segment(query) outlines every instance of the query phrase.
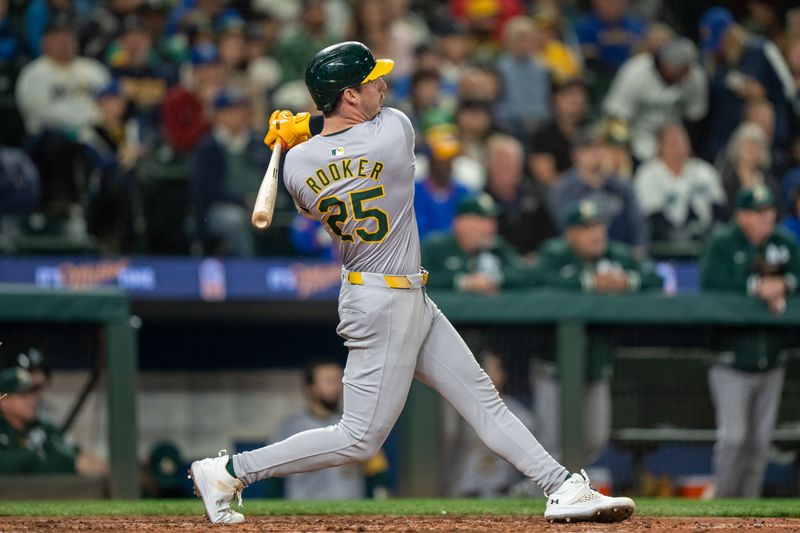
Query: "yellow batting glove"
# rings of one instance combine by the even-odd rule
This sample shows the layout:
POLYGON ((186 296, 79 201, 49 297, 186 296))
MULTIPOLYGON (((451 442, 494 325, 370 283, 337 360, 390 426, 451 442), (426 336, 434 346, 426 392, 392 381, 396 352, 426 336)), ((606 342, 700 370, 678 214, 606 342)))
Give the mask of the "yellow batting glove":
POLYGON ((279 139, 285 149, 289 149, 299 144, 308 140, 311 136, 309 123, 310 119, 310 114, 305 112, 294 115, 288 111, 275 111, 270 118, 270 128, 264 141, 271 150, 279 139))

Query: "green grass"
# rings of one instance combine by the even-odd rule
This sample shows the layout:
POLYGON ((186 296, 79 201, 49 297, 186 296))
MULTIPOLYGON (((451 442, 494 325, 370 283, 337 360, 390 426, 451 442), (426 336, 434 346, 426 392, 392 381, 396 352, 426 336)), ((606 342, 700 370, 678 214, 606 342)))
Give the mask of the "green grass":
MULTIPOLYGON (((447 499, 395 499, 379 501, 370 500, 335 502, 293 502, 278 500, 246 500, 243 511, 249 515, 353 515, 357 514, 374 515, 443 515, 541 515, 544 508, 544 500, 469 500, 447 499)), ((84 501, 0 502, 0 516, 103 516, 126 515, 202 515, 202 504, 197 500, 140 500, 136 501, 84 501)), ((746 517, 800 517, 800 499, 727 500, 715 501, 706 501, 671 499, 647 499, 641 498, 637 500, 637 514, 641 516, 746 517)))

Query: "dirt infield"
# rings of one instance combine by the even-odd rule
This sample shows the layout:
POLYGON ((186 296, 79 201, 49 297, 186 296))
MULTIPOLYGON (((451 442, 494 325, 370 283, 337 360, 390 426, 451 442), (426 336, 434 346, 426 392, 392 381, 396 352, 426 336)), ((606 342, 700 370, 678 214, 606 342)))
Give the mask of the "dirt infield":
POLYGON ((276 517, 258 516, 248 518, 248 523, 234 526, 211 526, 201 517, 138 517, 33 518, 0 517, 0 532, 50 531, 113 532, 119 531, 254 532, 272 531, 279 532, 313 531, 360 532, 461 531, 484 532, 509 531, 542 532, 653 532, 660 531, 700 533, 734 529, 743 531, 776 532, 786 533, 800 530, 800 519, 768 518, 676 518, 636 517, 619 524, 550 524, 541 517, 463 516, 281 516, 276 517))

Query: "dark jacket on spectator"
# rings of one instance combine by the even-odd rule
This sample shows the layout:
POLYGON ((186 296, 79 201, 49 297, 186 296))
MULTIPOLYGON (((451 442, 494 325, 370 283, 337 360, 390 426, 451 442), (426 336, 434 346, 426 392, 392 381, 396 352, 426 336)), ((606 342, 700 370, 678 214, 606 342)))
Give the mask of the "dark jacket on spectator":
POLYGON ((0 147, 0 215, 24 213, 33 209, 39 200, 40 192, 39 172, 25 152, 19 149, 10 147, 0 147))
POLYGON ((216 203, 229 203, 245 206, 255 199, 265 163, 269 158, 269 153, 261 139, 253 134, 243 152, 237 156, 244 167, 244 171, 230 168, 228 155, 225 148, 212 132, 201 139, 190 158, 190 167, 192 191, 196 213, 199 219, 199 229, 202 236, 204 229, 204 218, 208 209, 216 203))
POLYGON ((566 217, 571 207, 580 200, 590 199, 599 207, 608 228, 609 239, 625 243, 632 246, 647 246, 647 231, 646 222, 640 211, 634 192, 630 186, 614 177, 609 177, 601 187, 597 189, 591 187, 581 180, 574 169, 564 174, 551 189, 550 198, 551 213, 562 232, 566 224, 566 217))
POLYGON ((524 255, 535 251, 539 244, 548 239, 557 235, 557 231, 548 207, 545 187, 526 178, 520 185, 517 198, 511 202, 506 202, 493 195, 491 190, 486 191, 494 198, 501 210, 498 216, 498 233, 515 248, 517 252, 524 255))
POLYGON ((776 46, 760 37, 753 36, 747 41, 738 64, 731 67, 721 61, 710 77, 709 100, 709 131, 706 157, 709 161, 713 161, 720 149, 724 147, 732 133, 741 122, 746 102, 735 93, 731 86, 735 84, 737 76, 743 74, 757 80, 765 89, 766 97, 774 107, 775 115, 775 128, 773 144, 777 146, 785 146, 789 133, 789 121, 792 113, 790 101, 787 97, 787 88, 779 76, 775 66, 776 62, 784 62, 776 46))

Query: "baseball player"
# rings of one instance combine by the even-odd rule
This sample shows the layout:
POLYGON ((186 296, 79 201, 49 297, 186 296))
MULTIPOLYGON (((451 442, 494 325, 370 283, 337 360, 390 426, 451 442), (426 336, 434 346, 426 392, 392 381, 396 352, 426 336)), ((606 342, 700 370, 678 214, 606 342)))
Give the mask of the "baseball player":
POLYGON ((320 135, 311 136, 308 114, 273 113, 266 143, 283 142, 289 148, 282 171, 285 184, 301 214, 322 221, 340 249, 343 262, 338 331, 350 351, 344 373, 343 416, 335 426, 302 432, 270 446, 230 456, 221 450, 218 457, 193 462, 190 471, 197 495, 203 499, 208 518, 215 523, 240 523, 245 517, 230 507, 245 487, 259 480, 368 460, 379 450, 399 416, 414 377, 435 389, 461 413, 487 446, 543 488, 548 497, 545 517, 554 520, 622 521, 634 512, 635 504, 630 498, 608 498, 593 490, 585 473, 570 473, 552 458, 517 418, 512 415, 458 333, 426 294, 427 273, 420 268, 420 248, 413 206, 414 184, 414 130, 408 118, 397 110, 381 106, 388 87, 382 78, 392 70, 393 60, 377 59, 359 42, 344 42, 321 50, 307 66, 305 82, 316 105, 325 115, 320 135))

